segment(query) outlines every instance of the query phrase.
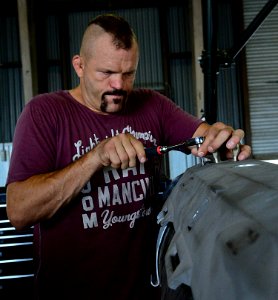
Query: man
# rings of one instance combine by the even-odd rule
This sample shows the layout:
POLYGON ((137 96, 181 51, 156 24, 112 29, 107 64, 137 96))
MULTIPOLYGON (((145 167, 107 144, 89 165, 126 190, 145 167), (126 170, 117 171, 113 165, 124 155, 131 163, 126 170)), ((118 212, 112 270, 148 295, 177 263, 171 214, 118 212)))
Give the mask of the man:
MULTIPOLYGON (((131 300, 148 298, 155 299, 150 284, 155 227, 156 188, 159 171, 159 163, 156 158, 146 159, 145 148, 163 144, 175 144, 193 136, 206 136, 205 141, 198 150, 193 148, 192 153, 201 157, 216 150, 225 142, 227 150, 227 158, 231 157, 231 151, 245 135, 241 129, 236 130, 220 122, 211 126, 183 111, 167 98, 156 92, 144 89, 132 90, 139 58, 138 44, 135 35, 127 22, 119 16, 109 15, 100 15, 89 24, 84 34, 79 55, 73 57, 73 66, 80 80, 80 85, 69 91, 60 91, 36 96, 25 107, 18 121, 13 142, 13 153, 7 183, 7 211, 10 221, 18 230, 34 225, 36 299, 112 299, 131 300)), ((251 151, 249 146, 242 144, 238 160, 249 158, 251 151)))

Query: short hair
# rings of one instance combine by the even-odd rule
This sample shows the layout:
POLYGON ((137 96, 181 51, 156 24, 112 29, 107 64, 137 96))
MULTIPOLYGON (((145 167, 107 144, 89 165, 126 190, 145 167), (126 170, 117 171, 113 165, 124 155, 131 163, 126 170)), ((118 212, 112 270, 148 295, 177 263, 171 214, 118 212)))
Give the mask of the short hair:
POLYGON ((105 14, 99 15, 89 22, 88 27, 93 24, 100 26, 104 31, 112 35, 113 37, 113 41, 114 45, 118 48, 126 49, 130 49, 132 46, 134 41, 137 42, 137 38, 133 30, 128 22, 122 17, 114 14, 109 13, 105 14))

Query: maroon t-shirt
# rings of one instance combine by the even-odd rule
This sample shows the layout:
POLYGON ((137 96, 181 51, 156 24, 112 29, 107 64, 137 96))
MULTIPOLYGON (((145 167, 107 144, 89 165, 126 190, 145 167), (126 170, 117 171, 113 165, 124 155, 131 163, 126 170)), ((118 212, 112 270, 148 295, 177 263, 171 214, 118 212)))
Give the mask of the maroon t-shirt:
MULTIPOLYGON (((154 265, 153 256, 156 236, 154 223, 156 216, 155 206, 156 184, 158 176, 159 162, 155 158, 127 170, 104 168, 94 175, 79 194, 70 204, 58 211, 52 219, 35 225, 34 236, 36 271, 36 282, 39 293, 39 299, 55 299, 56 294, 64 299, 97 299, 140 300, 150 296, 150 273, 154 265)), ((103 115, 94 112, 78 102, 66 91, 62 91, 38 95, 27 104, 18 120, 13 143, 13 150, 7 183, 24 180, 34 175, 51 172, 63 168, 92 149, 103 139, 125 132, 131 133, 147 147, 176 144, 192 136, 201 121, 183 111, 170 100, 157 92, 142 89, 133 91, 130 95, 124 112, 117 114, 103 115)))

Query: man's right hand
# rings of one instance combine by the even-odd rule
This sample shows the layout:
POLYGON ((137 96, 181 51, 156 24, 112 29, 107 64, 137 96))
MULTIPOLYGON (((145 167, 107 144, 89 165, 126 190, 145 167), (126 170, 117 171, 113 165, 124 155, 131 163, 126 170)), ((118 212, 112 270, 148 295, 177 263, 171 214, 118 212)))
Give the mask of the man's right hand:
POLYGON ((104 140, 96 146, 93 150, 94 156, 97 155, 98 162, 100 167, 105 166, 110 166, 114 168, 118 168, 125 169, 129 167, 135 167, 137 158, 142 163, 146 162, 146 157, 144 147, 142 143, 130 134, 123 134, 123 133, 104 140))

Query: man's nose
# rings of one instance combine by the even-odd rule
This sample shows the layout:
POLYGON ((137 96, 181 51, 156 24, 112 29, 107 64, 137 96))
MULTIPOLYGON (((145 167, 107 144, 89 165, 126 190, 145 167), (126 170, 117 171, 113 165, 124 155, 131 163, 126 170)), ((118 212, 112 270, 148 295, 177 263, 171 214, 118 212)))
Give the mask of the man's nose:
POLYGON ((110 84, 113 89, 122 89, 124 84, 123 75, 121 74, 113 74, 113 76, 111 78, 110 84))

